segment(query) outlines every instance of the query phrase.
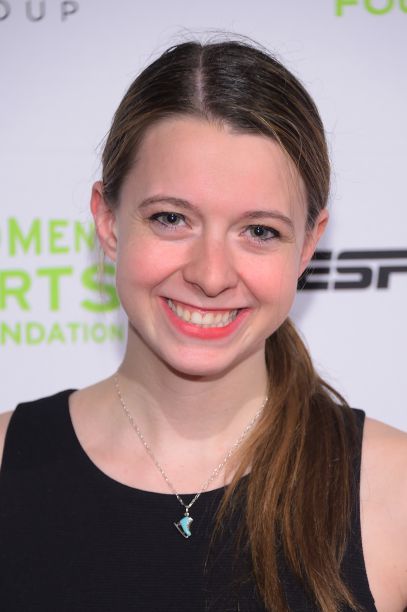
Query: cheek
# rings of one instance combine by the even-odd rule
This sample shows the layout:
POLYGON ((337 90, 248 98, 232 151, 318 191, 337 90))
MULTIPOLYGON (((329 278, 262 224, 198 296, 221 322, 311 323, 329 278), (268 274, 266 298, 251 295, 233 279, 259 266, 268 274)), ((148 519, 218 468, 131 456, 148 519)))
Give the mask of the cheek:
POLYGON ((158 284, 173 273, 177 267, 178 259, 170 249, 165 253, 159 249, 153 248, 149 242, 147 245, 145 240, 142 239, 129 242, 122 248, 118 250, 116 265, 116 276, 118 289, 125 292, 129 290, 133 292, 138 288, 151 288, 158 284))
POLYGON ((258 298, 260 302, 269 303, 275 307, 280 304, 284 308, 286 304, 292 302, 296 293, 298 273, 298 262, 296 258, 280 256, 276 256, 255 266, 251 266, 250 273, 247 277, 247 282, 253 294, 258 298))
POLYGON ((274 258, 272 261, 268 260, 266 265, 258 265, 255 269, 255 275, 252 271, 251 277, 250 290, 255 297, 260 307, 263 314, 262 319, 262 325, 264 329, 265 337, 267 337, 274 333, 287 318, 290 311, 296 295, 297 285, 297 267, 295 259, 285 258, 274 258))

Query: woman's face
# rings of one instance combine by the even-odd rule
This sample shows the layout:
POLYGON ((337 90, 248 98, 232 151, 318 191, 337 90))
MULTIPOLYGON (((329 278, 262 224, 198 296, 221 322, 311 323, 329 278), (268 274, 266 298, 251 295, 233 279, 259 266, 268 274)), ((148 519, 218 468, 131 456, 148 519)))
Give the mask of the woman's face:
POLYGON ((123 184, 118 208, 112 213, 103 200, 99 183, 94 186, 92 204, 100 239, 107 255, 117 262, 117 292, 131 324, 129 332, 137 343, 139 351, 151 351, 172 368, 184 374, 206 376, 219 374, 257 353, 264 355, 265 340, 282 324, 288 314, 296 292, 297 280, 306 266, 325 225, 327 214, 322 212, 312 232, 306 232, 306 209, 304 188, 297 172, 277 144, 265 136, 233 133, 228 127, 221 127, 195 118, 180 117, 162 121, 149 129, 138 153, 136 162, 123 184))

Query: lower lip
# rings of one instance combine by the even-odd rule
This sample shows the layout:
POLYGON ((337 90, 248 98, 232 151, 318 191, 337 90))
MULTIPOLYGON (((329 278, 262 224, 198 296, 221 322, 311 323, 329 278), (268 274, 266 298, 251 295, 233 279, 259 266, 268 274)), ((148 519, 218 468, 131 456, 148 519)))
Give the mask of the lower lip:
POLYGON ((185 321, 178 317, 171 309, 168 304, 166 299, 162 299, 163 307, 169 319, 175 328, 182 333, 190 337, 208 340, 211 339, 220 339, 225 338, 233 334, 241 325, 249 313, 249 309, 244 309, 239 311, 235 319, 227 325, 223 327, 209 327, 205 328, 201 326, 192 324, 185 321))

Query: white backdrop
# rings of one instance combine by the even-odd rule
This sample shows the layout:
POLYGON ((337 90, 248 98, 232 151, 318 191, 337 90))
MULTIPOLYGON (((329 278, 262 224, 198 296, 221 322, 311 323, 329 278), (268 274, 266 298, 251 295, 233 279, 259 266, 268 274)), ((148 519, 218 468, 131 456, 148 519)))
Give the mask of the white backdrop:
POLYGON ((269 48, 300 77, 317 102, 328 133, 334 170, 330 228, 321 246, 321 260, 311 282, 323 285, 300 293, 293 314, 308 343, 320 372, 354 404, 372 416, 407 430, 406 314, 407 292, 406 110, 407 100, 407 0, 316 0, 307 3, 294 0, 207 0, 199 4, 185 0, 138 2, 133 1, 80 0, 76 2, 0 0, 0 341, 1 411, 13 408, 17 402, 35 398, 68 387, 81 387, 113 372, 122 355, 125 323, 113 300, 111 273, 107 274, 105 287, 100 294, 96 287, 98 253, 91 245, 88 204, 91 183, 99 177, 99 147, 122 95, 139 70, 171 44, 214 29, 248 35, 269 48))

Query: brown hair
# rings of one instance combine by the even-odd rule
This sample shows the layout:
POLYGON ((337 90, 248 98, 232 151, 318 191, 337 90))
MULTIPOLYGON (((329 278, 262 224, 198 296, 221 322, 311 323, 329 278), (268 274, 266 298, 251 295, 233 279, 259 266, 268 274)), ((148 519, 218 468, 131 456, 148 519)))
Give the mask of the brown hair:
MULTIPOLYGON (((257 586, 267 608, 279 612, 287 609, 278 576, 278 551, 280 546, 287 562, 316 603, 323 611, 336 612, 345 603, 357 610, 352 596, 341 577, 341 564, 346 546, 352 503, 352 452, 355 446, 353 415, 343 398, 317 375, 305 345, 288 318, 267 341, 265 358, 269 374, 269 399, 260 421, 240 453, 238 466, 218 513, 218 525, 238 499, 240 479, 250 466, 250 476, 245 494, 246 525, 257 586)), ((330 167, 323 126, 314 102, 299 81, 276 59, 254 45, 236 41, 208 43, 186 42, 170 48, 140 74, 132 84, 117 109, 103 153, 103 188, 105 197, 112 207, 119 206, 121 188, 124 179, 136 160, 139 147, 147 128, 166 117, 190 115, 223 124, 243 133, 258 133, 276 140, 295 164, 305 184, 307 196, 307 227, 311 229, 319 213, 326 205, 329 192, 330 167)))

